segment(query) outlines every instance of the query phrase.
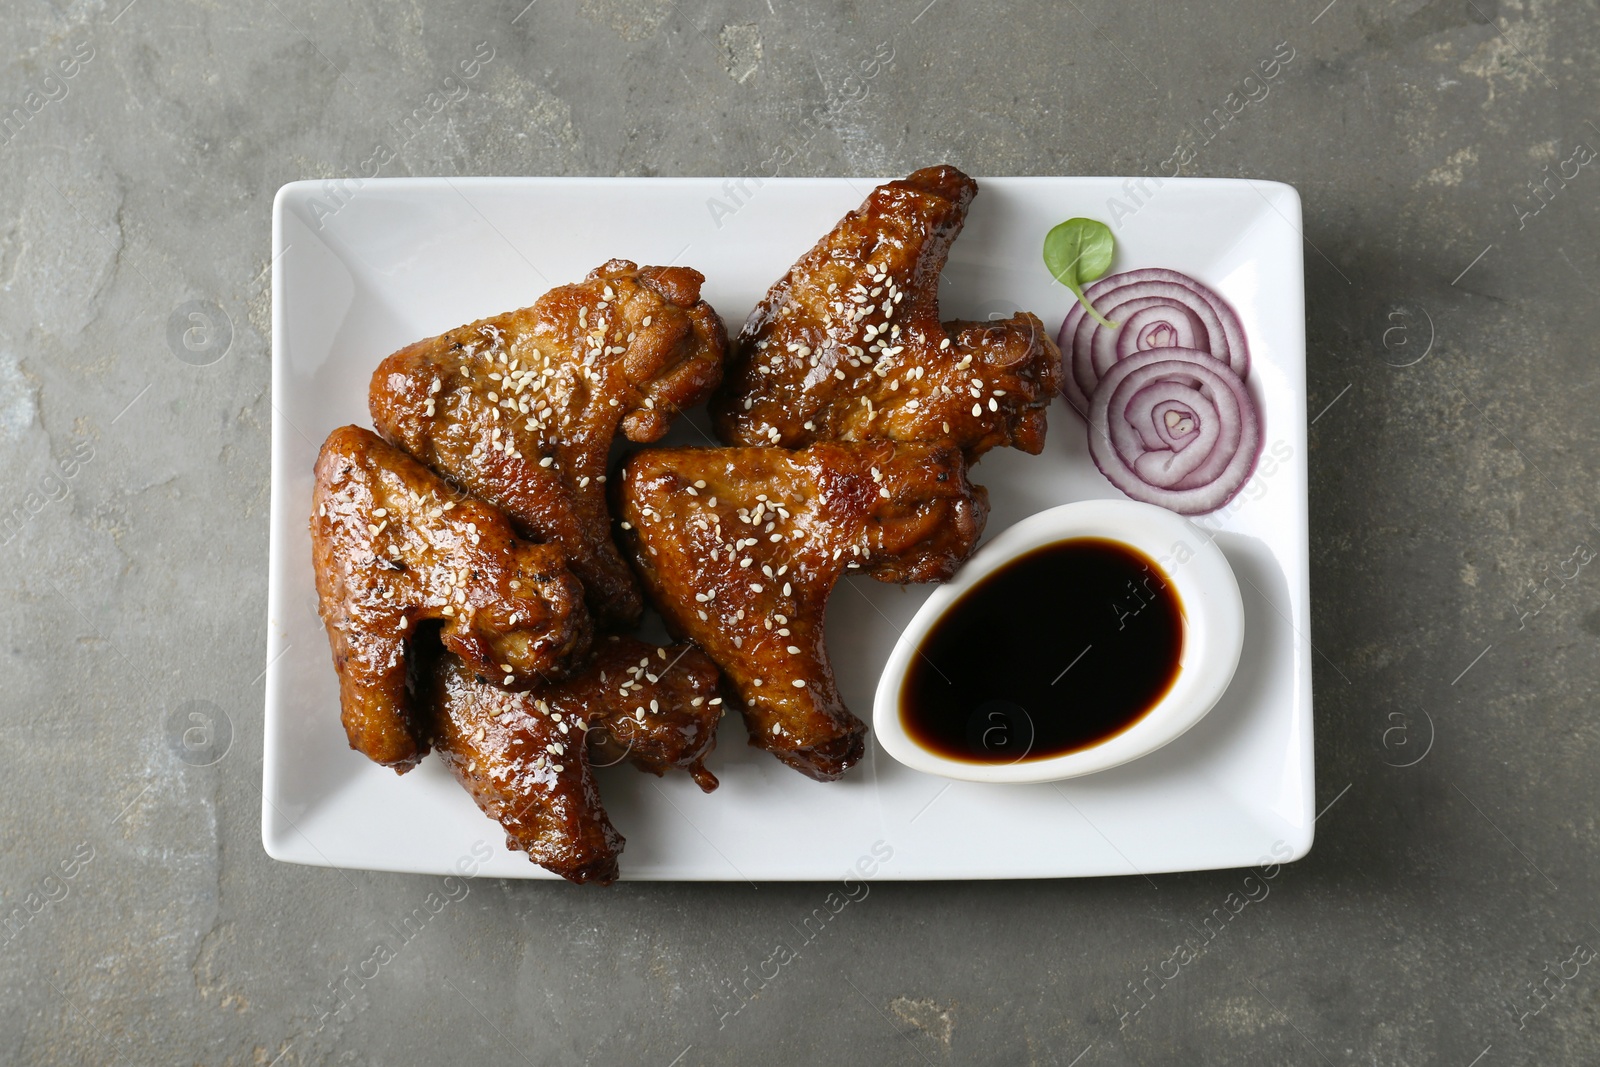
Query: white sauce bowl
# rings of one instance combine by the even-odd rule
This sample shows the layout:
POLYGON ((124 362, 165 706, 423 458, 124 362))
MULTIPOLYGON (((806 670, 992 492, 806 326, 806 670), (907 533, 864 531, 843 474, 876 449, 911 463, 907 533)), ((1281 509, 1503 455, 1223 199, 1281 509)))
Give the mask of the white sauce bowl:
MULTIPOLYGON (((1119 766, 1163 747, 1197 724, 1221 698, 1236 671, 1244 638, 1243 606, 1237 581, 1224 555, 1205 531, 1167 509, 1133 501, 1096 499, 1063 505, 1031 516, 999 534, 960 569, 952 581, 935 589, 901 636, 881 676, 874 704, 874 727, 879 743, 894 759, 917 771, 961 780, 1000 783, 1036 783, 1076 777, 1119 766), (962 760, 928 750, 910 735, 902 719, 902 693, 913 658, 932 628, 971 590, 991 574, 1032 551, 1075 538, 1103 538, 1124 543, 1157 562, 1178 595, 1186 624, 1178 676, 1164 696, 1134 725, 1086 748, 1060 755, 999 764, 962 760)), ((1039 610, 1074 610, 1072 605, 1038 605, 1039 610)), ((1018 611, 1019 625, 1027 625, 1028 612, 1018 611)))

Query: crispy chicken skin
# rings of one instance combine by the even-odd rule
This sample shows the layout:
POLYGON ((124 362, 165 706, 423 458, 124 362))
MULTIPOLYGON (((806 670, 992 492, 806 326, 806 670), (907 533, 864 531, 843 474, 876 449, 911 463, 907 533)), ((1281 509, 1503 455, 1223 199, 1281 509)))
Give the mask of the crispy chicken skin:
POLYGON ((704 791, 714 791, 718 782, 702 763, 715 745, 715 729, 722 712, 717 667, 694 646, 660 647, 630 638, 614 637, 598 642, 593 658, 577 676, 533 691, 509 693, 433 643, 419 673, 422 702, 432 710, 432 738, 441 758, 484 812, 506 829, 508 847, 525 851, 533 861, 573 882, 614 882, 623 841, 602 806, 592 769, 626 760, 659 776, 672 767, 686 770, 704 791))
POLYGON ((508 848, 526 851, 533 862, 574 882, 608 884, 615 881, 624 840, 606 815, 589 763, 585 740, 586 712, 531 692, 508 692, 473 671, 457 657, 441 651, 421 687, 434 711, 433 740, 441 759, 484 812, 504 827, 508 848))
POLYGON ((723 700, 718 694, 720 671, 705 653, 692 644, 659 646, 628 637, 612 635, 596 643, 594 657, 581 675, 558 687, 560 699, 590 710, 589 748, 596 766, 609 766, 626 759, 642 770, 661 776, 671 769, 684 770, 705 793, 716 789, 719 781, 703 764, 715 745, 717 726, 723 712, 723 700))
POLYGON ((632 442, 658 441, 679 411, 705 399, 721 378, 727 336, 720 317, 699 296, 703 275, 686 267, 639 267, 627 260, 611 260, 580 283, 553 288, 530 307, 467 325, 403 349, 383 360, 370 381, 369 406, 377 430, 449 480, 507 512, 525 538, 560 544, 585 587, 591 613, 602 626, 637 623, 642 608, 637 585, 614 545, 605 499, 608 452, 618 428, 632 442))
POLYGON ((349 425, 331 433, 317 459, 310 526, 320 613, 327 630, 340 683, 342 719, 351 747, 403 774, 426 754, 425 732, 412 713, 406 690, 407 646, 423 620, 440 620, 442 641, 450 650, 510 688, 527 687, 561 672, 590 645, 591 625, 578 579, 566 568, 561 548, 519 541, 503 513, 470 497, 458 499, 449 486, 407 455, 365 429, 349 425))
POLYGON ((748 318, 712 409, 718 435, 728 444, 796 447, 829 440, 954 441, 974 460, 989 449, 1008 445, 1036 455, 1044 445, 1047 409, 1059 386, 1062 357, 1037 317, 1028 313, 990 322, 939 321, 938 284, 952 243, 962 227, 978 184, 956 168, 936 165, 878 187, 778 281, 748 318))
POLYGON ((858 570, 890 583, 947 579, 974 549, 988 513, 986 492, 968 481, 962 451, 950 444, 868 442, 818 444, 797 452, 765 447, 645 449, 629 459, 617 490, 625 543, 651 597, 674 635, 696 642, 722 670, 726 689, 739 698, 752 743, 818 781, 837 779, 862 756, 867 728, 840 700, 824 642, 823 625, 827 597, 840 576, 858 570))

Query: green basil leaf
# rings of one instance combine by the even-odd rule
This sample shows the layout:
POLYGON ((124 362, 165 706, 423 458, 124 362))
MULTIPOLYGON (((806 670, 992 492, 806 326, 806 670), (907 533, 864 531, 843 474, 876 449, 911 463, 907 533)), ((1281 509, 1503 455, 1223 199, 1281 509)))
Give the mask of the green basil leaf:
POLYGON ((1072 218, 1054 227, 1046 236, 1043 248, 1043 261, 1055 279, 1072 290, 1091 316, 1106 327, 1116 327, 1092 307, 1083 294, 1083 287, 1104 275, 1111 266, 1115 244, 1111 230, 1103 223, 1088 218, 1072 218))

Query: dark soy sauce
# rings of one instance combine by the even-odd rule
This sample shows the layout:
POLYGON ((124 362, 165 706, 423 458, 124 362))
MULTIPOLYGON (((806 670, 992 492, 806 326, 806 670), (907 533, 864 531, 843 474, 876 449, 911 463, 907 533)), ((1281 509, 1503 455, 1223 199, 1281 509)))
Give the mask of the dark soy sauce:
POLYGON ((1048 758, 1084 749, 1119 734, 1141 719, 1170 689, 1179 673, 1186 629, 1182 605, 1169 579, 1156 562, 1123 542, 1097 538, 1077 538, 1043 546, 993 571, 952 605, 922 641, 902 691, 900 715, 909 735, 926 749, 944 756, 977 763, 1004 764, 1048 758))

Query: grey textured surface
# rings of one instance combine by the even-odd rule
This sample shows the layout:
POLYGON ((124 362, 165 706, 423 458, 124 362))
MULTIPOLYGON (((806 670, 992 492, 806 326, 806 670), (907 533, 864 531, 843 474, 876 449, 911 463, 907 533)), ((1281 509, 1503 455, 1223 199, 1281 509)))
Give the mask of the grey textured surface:
POLYGON ((1457 1067, 1600 1062, 1600 932, 1597 794, 1600 580, 1576 546, 1600 544, 1595 505, 1600 167, 1530 189, 1600 142, 1595 3, 1530 0, 1172 4, 1072 0, 1052 10, 956 0, 845 3, 498 0, 441 4, 13 0, 0 27, 0 539, 0 724, 0 1061, 8 1063, 648 1063, 1424 1064, 1457 1067), (267 256, 271 194, 285 180, 353 174, 381 141, 402 150, 384 174, 752 174, 787 143, 795 175, 898 173, 943 159, 975 173, 1151 173, 1181 145, 1195 148, 1188 173, 1285 179, 1303 191, 1307 236, 1318 795, 1318 844, 1182 967, 1173 949, 1246 884, 1247 872, 1028 884, 878 884, 739 1013, 734 991, 826 892, 820 885, 623 885, 603 893, 550 884, 474 882, 365 983, 354 979, 382 930, 441 889, 437 880, 278 865, 259 846, 269 398, 267 256), (180 761, 178 736, 197 700, 232 723, 231 744, 210 767, 180 761), (481 40, 495 55, 462 96, 443 81, 481 40), (1265 89, 1244 79, 1283 41, 1295 55, 1265 89), (1239 113, 1208 139, 1204 120, 1233 94, 1239 113), (432 90, 462 97, 403 126, 432 90))

